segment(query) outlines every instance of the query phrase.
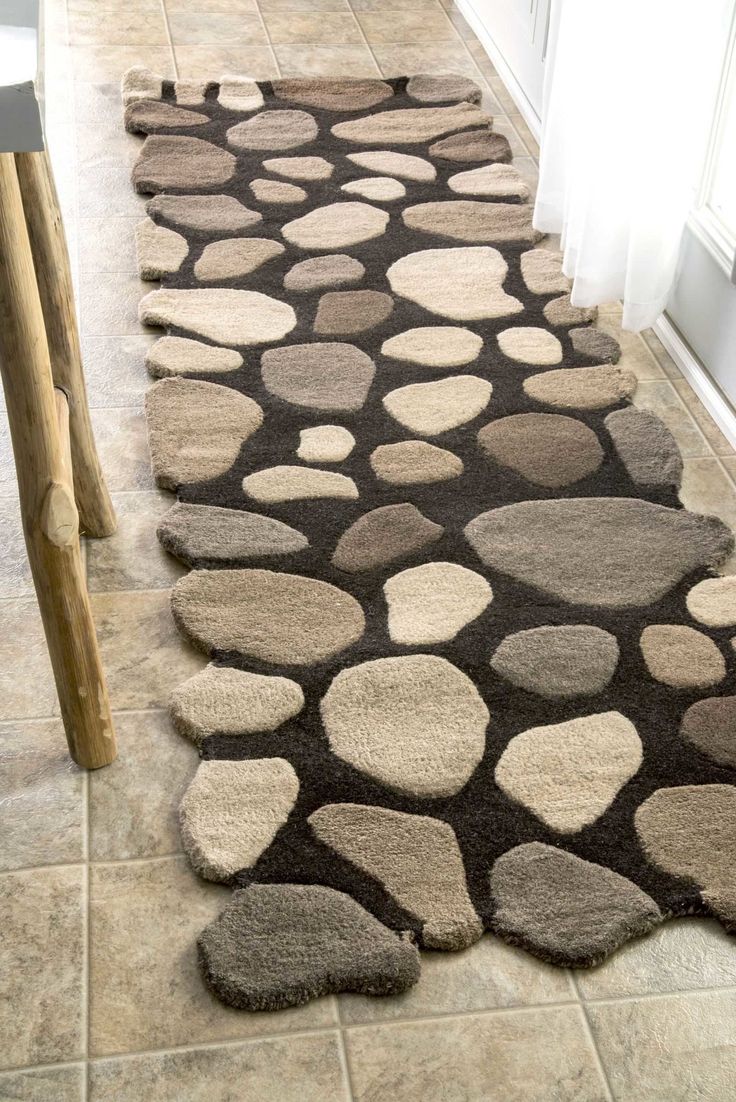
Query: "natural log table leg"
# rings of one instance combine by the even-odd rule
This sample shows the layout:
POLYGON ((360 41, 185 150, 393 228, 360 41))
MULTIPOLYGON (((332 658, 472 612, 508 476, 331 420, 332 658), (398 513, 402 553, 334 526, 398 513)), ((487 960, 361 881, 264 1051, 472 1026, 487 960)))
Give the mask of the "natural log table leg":
MULTIPOLYGON (((71 397, 85 406, 77 425, 85 425, 86 405, 80 371, 74 366, 63 381, 64 395, 54 389, 45 323, 13 153, 1 153, 0 158, 0 366, 15 457, 24 534, 71 754, 82 767, 95 768, 111 763, 117 755, 110 708, 91 613, 79 543, 79 520, 69 466, 83 465, 90 457, 91 435, 74 449, 74 410, 67 407, 65 382, 70 384, 71 397)), ((115 520, 111 513, 94 512, 107 493, 92 481, 99 468, 86 468, 82 502, 99 534, 115 520)), ((57 272, 48 268, 40 277, 46 296, 57 272)), ((43 244, 35 256, 37 267, 43 254, 53 263, 43 244)), ((44 216, 36 212, 41 227, 45 216, 53 223, 53 209, 44 216)), ((58 315, 51 311, 51 329, 60 324, 58 315)), ((61 335, 52 338, 57 349, 63 345, 61 335)))

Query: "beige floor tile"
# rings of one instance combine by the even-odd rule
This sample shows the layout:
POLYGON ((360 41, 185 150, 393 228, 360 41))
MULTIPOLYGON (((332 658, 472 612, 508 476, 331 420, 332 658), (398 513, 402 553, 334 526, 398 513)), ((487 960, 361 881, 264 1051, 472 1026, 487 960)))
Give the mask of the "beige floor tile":
POLYGON ((506 115, 495 113, 493 121, 493 129, 498 132, 506 136, 514 158, 526 156, 527 151, 510 119, 506 115))
POLYGON ((230 16, 257 11, 258 5, 256 0, 164 0, 167 12, 210 13, 223 13, 230 16))
POLYGON ((517 1011, 350 1029, 345 1035, 355 1102, 505 1102, 603 1102, 606 1095, 593 1050, 586 1034, 581 1008, 577 1007, 542 1010, 517 1011))
POLYGON ((674 380, 673 384, 688 410, 700 427, 712 451, 718 455, 733 456, 734 450, 687 381, 684 379, 674 380))
POLYGON ((138 45, 146 46, 157 45, 166 45, 167 39, 162 10, 131 10, 119 7, 114 10, 108 10, 96 7, 85 11, 73 10, 69 12, 69 37, 71 45, 121 45, 125 46, 138 45))
POLYGON ((0 720, 12 720, 23 718, 50 717, 58 711, 56 693, 45 638, 35 597, 0 600, 0 622, 4 626, 0 636, 0 720))
POLYGON ((142 328, 138 319, 138 305, 141 299, 154 288, 134 275, 123 273, 107 273, 86 271, 80 274, 79 312, 80 316, 80 331, 83 336, 119 336, 140 333, 142 328))
POLYGON ((635 1002, 589 1005, 588 1012, 599 1052, 617 1102, 731 1102, 736 1075, 736 993, 732 991, 660 997, 635 1002))
POLYGON ((0 529, 3 533, 3 545, 0 557, 0 598, 14 598, 32 594, 34 590, 22 527, 19 502, 17 496, 0 497, 0 529))
POLYGON ((428 11, 436 13, 440 0, 350 0, 352 9, 356 12, 397 12, 428 11))
POLYGON ((90 592, 109 592, 137 589, 169 589, 186 571, 185 567, 161 547, 156 535, 156 527, 159 520, 174 504, 174 497, 166 491, 156 491, 113 494, 113 502, 118 519, 118 531, 106 539, 87 541, 87 577, 90 592))
POLYGON ((665 922, 650 936, 634 939, 615 952, 609 959, 595 969, 577 971, 576 980, 581 996, 586 999, 602 999, 719 987, 736 986, 736 942, 717 922, 704 919, 686 918, 665 922))
POLYGON ((363 43, 363 36, 354 16, 351 12, 285 13, 264 11, 263 16, 271 41, 275 45, 300 43, 337 45, 363 43))
POLYGON ((434 11, 419 11, 421 12, 402 11, 359 12, 357 17, 369 43, 392 44, 398 43, 453 42, 458 38, 457 33, 443 11, 434 11))
POLYGON ((130 335, 123 337, 102 337, 88 336, 82 339, 82 353, 90 407, 138 406, 142 401, 144 394, 153 382, 145 366, 145 359, 147 351, 157 338, 152 335, 130 335))
POLYGON ((455 8, 450 8, 448 11, 448 16, 457 34, 466 41, 474 41, 476 37, 474 32, 469 24, 461 12, 455 8))
POLYGON ((482 1010, 554 1002, 574 1001, 576 997, 567 972, 537 960, 527 953, 506 944, 488 934, 479 943, 460 953, 422 953, 422 974, 416 986, 403 996, 384 998, 349 995, 340 997, 341 1020, 346 1023, 378 1021, 400 1018, 420 1018, 465 1011, 482 1010))
POLYGON ((618 366, 632 372, 640 380, 665 380, 666 376, 662 368, 639 334, 631 333, 620 328, 620 319, 615 318, 605 311, 599 311, 596 327, 613 337, 619 343, 621 350, 621 356, 618 362, 618 366))
MULTIPOLYGON (((684 505, 690 510, 720 517, 736 533, 736 488, 715 457, 711 458, 685 459, 680 497, 684 505)), ((736 553, 719 568, 723 573, 736 573, 736 553)))
POLYGON ((522 115, 516 112, 508 114, 510 119, 525 145, 527 150, 532 157, 538 160, 539 156, 539 145, 522 115))
POLYGON ((103 469, 109 490, 113 492, 154 488, 148 449, 145 416, 139 407, 120 408, 96 408, 91 411, 92 424, 103 469))
POLYGON ((143 65, 168 78, 174 78, 173 60, 168 46, 148 44, 144 45, 103 45, 97 43, 93 44, 73 46, 71 51, 73 76, 76 82, 87 83, 100 83, 119 82, 127 69, 135 65, 143 65))
POLYGON ((198 653, 180 636, 171 615, 168 591, 99 594, 92 594, 92 606, 113 708, 117 710, 166 707, 173 687, 202 669, 206 663, 205 656, 198 653))
POLYGON ((77 1064, 63 1067, 28 1069, 21 1071, 0 1074, 0 1099, 4 1102, 84 1102, 86 1073, 84 1065, 77 1064))
MULTIPOLYGON (((325 1026, 335 1023, 334 999, 319 999, 303 1007, 273 1014, 245 1013, 223 1005, 206 988, 197 965, 196 938, 200 930, 218 915, 230 898, 229 889, 203 881, 191 871, 185 857, 91 867, 90 1043, 93 1056, 234 1039, 325 1026)), ((143 1096, 149 1102, 157 1096, 144 1092, 139 1078, 136 1102, 143 1096)), ((134 1097, 124 1094, 97 1094, 92 1097, 116 1099, 134 1097)), ((179 1101, 181 1097, 172 1091, 157 1097, 179 1101)))
POLYGON ((114 1060, 97 1061, 91 1064, 90 1102, 140 1102, 144 1090, 146 1102, 299 1102, 348 1102, 350 1097, 341 1067, 337 1034, 331 1032, 287 1040, 279 1039, 114 1060))
MULTIPOLYGON (((68 0, 68 10, 70 14, 79 13, 111 12, 119 13, 121 9, 120 0, 68 0)), ((125 11, 132 14, 145 13, 159 14, 161 7, 161 0, 125 0, 125 11)))
POLYGON ((721 461, 732 479, 736 481, 736 455, 734 456, 721 456, 721 461))
POLYGON ((644 330, 641 334, 642 338, 650 349, 657 360, 663 368, 667 376, 673 379, 682 379, 682 374, 679 368, 653 330, 644 330))
POLYGON ((19 720, 0 725, 0 869, 11 869, 37 865, 69 864, 84 860, 84 774, 69 757, 63 726, 59 719, 19 720))
POLYGON ((670 381, 666 380, 641 380, 633 396, 633 403, 639 408, 648 410, 656 414, 669 428, 676 440, 681 453, 685 458, 702 457, 710 454, 709 448, 693 418, 688 413, 670 381))
POLYGON ((0 873, 0 968, 4 996, 0 1003, 0 1069, 39 1063, 53 1063, 78 1059, 83 1051, 82 975, 83 971, 83 869, 80 865, 0 873))
POLYGON ((2 412, 0 412, 0 497, 17 497, 17 485, 13 454, 7 417, 3 400, 2 412))
POLYGON ((233 75, 247 75, 254 79, 264 80, 279 76, 272 49, 268 46, 252 47, 200 46, 178 45, 175 51, 180 78, 194 78, 199 77, 217 79, 225 73, 233 75))
POLYGON ((262 12, 338 12, 350 10, 350 6, 346 0, 259 0, 259 7, 262 12))
POLYGON ((119 755, 109 767, 90 773, 89 781, 90 860, 101 862, 161 856, 181 852, 178 818, 179 803, 197 768, 199 758, 194 746, 175 732, 165 711, 118 713, 115 718, 119 755))
POLYGON ((135 243, 135 227, 142 219, 136 216, 120 217, 101 217, 81 218, 78 226, 79 242, 79 265, 81 273, 111 273, 138 274, 135 243))
POLYGON ((267 39, 260 19, 257 13, 223 13, 178 11, 170 10, 168 17, 169 26, 174 47, 178 45, 224 45, 229 46, 242 44, 248 46, 267 44, 267 39))
POLYGON ((532 199, 538 184, 538 169, 536 164, 532 158, 523 156, 525 157, 515 157, 513 161, 514 166, 522 176, 532 189, 532 199))
POLYGON ((360 77, 381 75, 370 49, 364 45, 329 46, 313 45, 309 46, 283 45, 276 45, 274 49, 283 77, 355 76, 360 77))
POLYGON ((384 76, 398 76, 423 72, 440 74, 445 73, 457 73, 479 80, 479 71, 460 40, 442 45, 422 45, 416 46, 410 42, 398 45, 373 44, 373 52, 384 76))

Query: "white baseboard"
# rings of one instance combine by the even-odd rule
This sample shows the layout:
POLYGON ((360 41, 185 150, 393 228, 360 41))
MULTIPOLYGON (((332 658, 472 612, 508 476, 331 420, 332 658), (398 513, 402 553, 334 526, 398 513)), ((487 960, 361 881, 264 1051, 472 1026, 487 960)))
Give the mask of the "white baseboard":
POLYGON ((732 447, 736 450, 736 411, 682 337, 672 322, 663 314, 653 327, 656 334, 700 399, 704 406, 732 447))

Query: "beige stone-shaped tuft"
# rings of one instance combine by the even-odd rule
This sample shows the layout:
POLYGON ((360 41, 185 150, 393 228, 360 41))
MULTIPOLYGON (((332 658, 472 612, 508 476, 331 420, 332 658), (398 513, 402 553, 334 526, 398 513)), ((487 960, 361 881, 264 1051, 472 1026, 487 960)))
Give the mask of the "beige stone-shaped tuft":
POLYGON ((318 180, 327 179, 334 173, 334 165, 319 156, 312 156, 296 157, 272 158, 263 161, 263 169, 289 179, 310 180, 318 180))
POLYGON ((236 159, 230 152, 204 140, 192 136, 162 135, 152 135, 147 137, 132 171, 132 181, 137 192, 153 193, 175 189, 200 191, 220 186, 231 180, 235 172, 236 159))
POLYGON ((404 255, 392 264, 387 271, 387 279, 393 291, 435 314, 454 320, 464 321, 503 317, 521 312, 524 308, 522 302, 503 291, 503 284, 508 272, 508 265, 498 250, 484 246, 424 250, 404 255))
POLYGON ((291 183, 263 178, 257 178, 251 181, 249 187, 257 201, 264 203, 271 203, 287 205, 304 202, 307 197, 307 192, 302 188, 291 183))
POLYGON ((162 95, 162 78, 144 66, 133 66, 126 71, 122 80, 122 102, 126 106, 139 100, 160 100, 162 95))
POLYGON ((476 195, 499 198, 517 198, 524 202, 528 200, 531 193, 528 185, 517 170, 511 165, 497 163, 457 173, 448 179, 448 185, 451 190, 459 194, 476 195))
POLYGON ((163 547, 171 554, 191 566, 218 564, 240 563, 269 556, 291 554, 305 549, 309 542, 302 533, 274 518, 238 509, 230 509, 217 506, 177 502, 161 519, 157 527, 157 536, 163 547))
POLYGON ((695 688, 708 686, 720 682, 726 675, 725 660, 718 647, 708 636, 690 626, 667 624, 652 624, 644 628, 640 640, 640 647, 648 670, 655 680, 676 688, 695 688))
POLYGON ((706 625, 717 628, 736 626, 736 575, 705 579, 689 590, 686 600, 687 608, 693 618, 706 625))
POLYGON ((159 195, 147 201, 146 209, 149 214, 157 214, 176 225, 212 233, 233 232, 242 230, 262 221, 262 215, 258 212, 247 208, 236 198, 226 195, 159 195))
POLYGON ((325 411, 355 411, 363 406, 375 374, 375 365, 368 355, 356 346, 340 342, 315 342, 310 344, 294 345, 267 350, 262 356, 261 373, 265 387, 273 395, 294 405, 325 411))
POLYGON ((245 656, 280 665, 310 666, 344 650, 362 637, 365 627, 365 618, 360 604, 349 594, 328 583, 304 576, 258 569, 218 570, 194 570, 175 584, 171 600, 173 614, 183 633, 200 649, 210 654, 216 651, 234 651, 245 656))
POLYGON ((255 291, 224 288, 208 289, 162 289, 150 293, 142 299, 139 305, 139 317, 143 324, 165 327, 170 326, 184 329, 226 346, 253 345, 279 340, 296 326, 296 315, 292 307, 285 303, 255 291))
POLYGON ((174 87, 174 91, 177 104, 184 106, 197 106, 205 103, 205 96, 208 86, 208 82, 196 79, 183 79, 175 82, 174 87))
POLYGON ((282 228, 282 233, 286 241, 305 249, 331 250, 353 245, 383 235, 389 222, 389 213, 362 202, 345 201, 333 203, 316 208, 300 218, 287 223, 282 228))
POLYGON ((483 340, 479 335, 466 328, 450 326, 427 326, 409 329, 390 338, 382 344, 381 353, 388 357, 429 367, 452 367, 465 365, 477 359, 483 347, 483 340))
POLYGON ((147 134, 160 129, 184 129, 204 125, 210 121, 205 114, 187 110, 159 100, 137 100, 126 107, 124 118, 125 128, 128 132, 147 134))
POLYGON ((607 810, 622 788, 638 770, 643 760, 642 744, 633 724, 619 712, 613 711, 569 720, 561 723, 531 728, 512 738, 496 766, 495 781, 511 800, 519 802, 552 829, 562 833, 575 833, 596 820, 607 810))
POLYGON ((406 188, 400 181, 388 176, 375 176, 351 181, 341 186, 341 190, 350 194, 356 194, 373 201, 389 201, 404 197, 406 193, 406 188))
POLYGON ((294 681, 280 676, 268 676, 210 664, 202 671, 180 685, 173 691, 170 702, 170 714, 176 730, 199 746, 204 739, 216 734, 236 736, 274 730, 298 714, 304 706, 304 697, 301 687, 294 681))
POLYGON ((456 102, 463 101, 480 104, 482 95, 480 87, 467 77, 459 74, 417 74, 410 77, 407 85, 406 92, 411 98, 424 103, 456 102))
POLYGON ((209 382, 172 377, 162 379, 148 390, 145 401, 152 466, 157 485, 174 491, 184 483, 204 481, 225 473, 236 459, 244 442, 259 428, 263 420, 263 412, 255 401, 235 390, 209 382))
POLYGON ((683 462, 676 440, 668 428, 654 413, 631 406, 614 411, 605 417, 605 425, 613 441, 615 448, 631 479, 637 483, 647 485, 673 485, 679 487, 682 475, 683 462))
POLYGON ((550 366, 562 362, 563 356, 562 347, 558 339, 547 330, 534 327, 512 327, 498 333, 497 339, 501 351, 509 358, 524 364, 550 366))
POLYGON ((736 696, 706 698, 698 701, 689 707, 683 716, 680 727, 680 735, 717 763, 736 768, 736 696))
POLYGON ((243 489, 245 493, 256 500, 263 502, 280 502, 318 498, 357 499, 359 495, 357 487, 353 479, 333 471, 325 471, 309 467, 282 465, 255 472, 243 479, 243 489))
POLYGON ((430 162, 420 157, 386 150, 356 153, 347 155, 347 159, 368 170, 416 182, 432 182, 436 177, 436 169, 430 162))
POLYGON ((454 162, 511 162, 512 153, 508 139, 502 134, 493 131, 488 127, 469 130, 451 135, 431 145, 429 149, 430 156, 454 162))
POLYGON ((585 323, 595 321, 598 314, 597 307, 576 307, 571 304, 570 294, 552 300, 545 305, 543 312, 546 319, 552 326, 579 326, 585 323))
POLYGON ((273 93, 278 98, 318 109, 344 112, 363 111, 375 106, 394 95, 393 88, 387 83, 381 80, 372 78, 292 78, 278 79, 272 82, 273 93))
POLYGON ((532 226, 532 208, 526 204, 465 200, 441 200, 405 207, 402 212, 402 219, 408 228, 427 233, 473 243, 534 242, 544 236, 532 226))
POLYGON ((445 562, 434 562, 405 570, 389 579, 383 587, 388 609, 388 622, 389 636, 394 643, 408 645, 428 645, 452 640, 467 625, 483 613, 494 597, 491 587, 482 576, 458 564, 445 562))
POLYGON ((313 141, 318 136, 318 126, 313 116, 303 111, 295 110, 265 110, 239 123, 227 130, 226 136, 228 143, 237 149, 252 150, 283 150, 297 147, 313 141))
POLYGON ((537 248, 521 254, 520 261, 522 277, 529 291, 538 295, 569 293, 572 281, 562 273, 563 254, 559 251, 543 248, 537 248))
POLYGON ((241 354, 235 350, 208 345, 188 338, 166 336, 156 341, 148 350, 146 356, 146 365, 150 374, 156 378, 194 374, 227 373, 238 369, 244 363, 241 354))
POLYGON ((278 242, 267 238, 230 238, 211 242, 206 245, 194 266, 194 276, 203 282, 216 282, 240 277, 251 273, 268 261, 283 253, 285 247, 278 242))
POLYGON ((384 292, 365 289, 348 291, 329 291, 320 298, 314 322, 314 332, 321 335, 354 335, 375 327, 386 321, 393 311, 394 303, 392 297, 384 292))
POLYGON ((253 80, 246 78, 234 76, 223 76, 220 81, 218 96, 218 100, 221 106, 229 110, 249 112, 257 110, 265 105, 263 95, 257 83, 253 80))
POLYGON ((572 409, 598 409, 615 404, 631 396, 637 388, 637 378, 632 372, 611 365, 596 367, 559 369, 528 377, 523 383, 524 392, 536 401, 559 408, 572 409))
POLYGON ((202 761, 180 804, 180 825, 183 846, 193 866, 203 878, 213 881, 226 881, 241 869, 251 868, 271 843, 296 803, 299 790, 299 780, 293 768, 286 760, 277 757, 247 761, 217 760, 202 761))
POLYGON ((396 560, 414 554, 436 542, 443 534, 444 529, 427 518, 411 503, 402 503, 377 508, 358 518, 340 537, 332 559, 333 564, 339 569, 352 574, 377 568, 396 560))
POLYGON ((427 383, 411 384, 388 393, 383 400, 384 407, 399 423, 420 436, 436 435, 457 427, 470 421, 486 408, 491 398, 492 386, 488 381, 475 376, 452 377, 427 383))
POLYGON ((551 488, 560 488, 577 482, 599 469, 604 459, 604 453, 596 434, 580 420, 558 414, 531 413, 510 415, 493 420, 478 431, 478 443, 495 461, 516 472, 531 483, 551 488))
POLYGON ((342 670, 333 680, 321 703, 322 720, 333 753, 360 771, 389 786, 418 797, 438 797, 454 795, 466 784, 483 756, 489 713, 473 682, 446 659, 431 655, 419 654, 395 658, 381 658, 342 670))
POLYGON ((135 234, 138 270, 141 280, 157 280, 178 271, 188 254, 188 244, 186 239, 175 231, 156 224, 149 217, 136 225, 135 234))
POLYGON ((284 287, 290 291, 306 292, 323 288, 350 285, 360 282, 366 271, 361 262, 345 254, 338 253, 308 259, 296 263, 284 277, 284 287))
POLYGON ((422 942, 428 948, 454 950, 466 948, 481 937, 483 928, 470 900, 462 856, 454 831, 448 823, 431 817, 409 814, 382 807, 347 804, 326 805, 313 812, 308 821, 318 839, 379 882, 401 907, 423 923, 422 942))
POLYGON ((446 481, 459 476, 463 473, 464 466, 462 460, 452 452, 421 440, 409 440, 377 447, 370 455, 370 464, 377 478, 394 485, 408 485, 446 481))
POLYGON ((352 452, 356 442, 354 436, 346 428, 336 425, 320 425, 300 431, 300 442, 297 451, 298 457, 306 462, 329 463, 341 462, 352 452))
POLYGON ((332 127, 332 134, 341 139, 357 143, 389 145, 412 144, 428 141, 446 134, 472 126, 479 127, 493 123, 492 117, 476 106, 466 102, 447 107, 409 108, 377 112, 359 119, 338 123, 332 127))

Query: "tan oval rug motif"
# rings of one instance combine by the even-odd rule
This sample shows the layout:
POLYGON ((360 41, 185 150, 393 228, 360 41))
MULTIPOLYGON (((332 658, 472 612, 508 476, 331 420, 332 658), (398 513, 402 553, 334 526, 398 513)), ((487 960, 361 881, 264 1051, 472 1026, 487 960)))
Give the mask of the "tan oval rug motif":
POLYGON ((149 352, 148 420, 155 479, 178 497, 158 529, 163 546, 193 569, 174 588, 172 609, 183 634, 212 658, 209 667, 173 692, 172 718, 203 759, 180 808, 184 846, 200 875, 236 888, 231 903, 198 940, 204 976, 221 1000, 248 1009, 279 1008, 334 991, 401 992, 418 980, 421 948, 461 950, 488 930, 560 966, 590 965, 672 915, 709 914, 736 926, 736 579, 713 574, 734 543, 722 522, 685 511, 677 499, 682 459, 665 425, 629 403, 636 382, 592 312, 572 306, 559 255, 543 245, 532 226, 529 188, 467 78, 168 82, 138 68, 125 78, 126 127, 147 136, 132 174, 136 190, 152 196, 136 236, 141 275, 162 284, 141 301, 140 319, 166 331, 149 352))

